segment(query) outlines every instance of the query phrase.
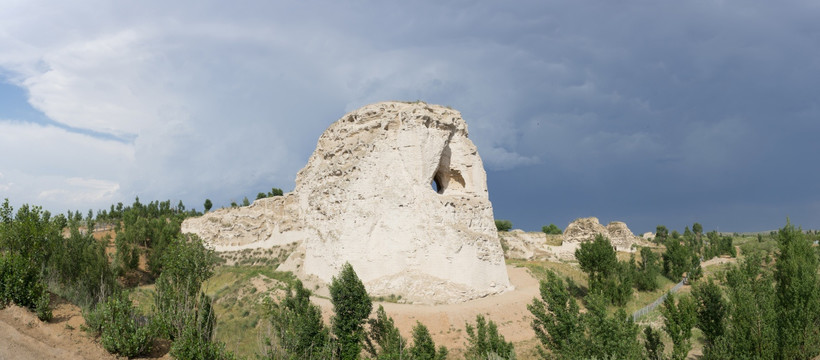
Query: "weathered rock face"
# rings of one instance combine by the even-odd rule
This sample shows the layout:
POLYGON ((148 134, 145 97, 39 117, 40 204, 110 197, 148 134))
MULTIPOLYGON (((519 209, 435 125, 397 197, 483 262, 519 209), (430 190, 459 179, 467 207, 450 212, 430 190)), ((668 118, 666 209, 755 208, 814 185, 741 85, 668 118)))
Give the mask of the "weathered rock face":
POLYGON ((510 287, 502 252, 497 236, 482 162, 473 143, 468 139, 467 127, 459 112, 444 107, 419 103, 386 102, 369 105, 345 115, 329 127, 319 139, 317 147, 307 164, 298 174, 294 191, 282 197, 257 200, 249 207, 219 210, 199 218, 186 220, 183 231, 196 233, 220 251, 273 246, 300 241, 303 259, 289 259, 292 269, 303 275, 313 275, 326 282, 336 275, 344 262, 350 262, 372 295, 400 295, 409 301, 432 302, 456 302, 500 292, 510 287))
POLYGON ((580 218, 575 220, 568 225, 563 234, 565 242, 580 242, 593 240, 597 234, 601 234, 609 238, 618 251, 634 251, 633 246, 638 239, 623 222, 617 221, 610 222, 605 228, 596 217, 590 217, 588 218, 580 218))

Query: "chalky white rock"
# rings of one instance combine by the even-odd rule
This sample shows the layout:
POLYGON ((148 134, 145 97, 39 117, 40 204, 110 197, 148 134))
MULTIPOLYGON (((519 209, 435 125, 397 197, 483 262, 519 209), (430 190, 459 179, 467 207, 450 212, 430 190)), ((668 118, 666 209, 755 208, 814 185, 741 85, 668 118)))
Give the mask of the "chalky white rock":
POLYGON ((502 292, 511 288, 494 222, 492 205, 489 200, 484 167, 475 146, 468 137, 467 125, 457 110, 425 103, 383 102, 369 105, 345 115, 324 132, 307 164, 297 175, 295 190, 282 196, 257 200, 249 207, 222 209, 183 222, 183 232, 195 233, 219 252, 280 246, 296 242, 300 246, 279 268, 294 271, 299 277, 315 277, 329 283, 345 262, 350 262, 372 296, 400 295, 405 301, 425 303, 455 303, 502 292))

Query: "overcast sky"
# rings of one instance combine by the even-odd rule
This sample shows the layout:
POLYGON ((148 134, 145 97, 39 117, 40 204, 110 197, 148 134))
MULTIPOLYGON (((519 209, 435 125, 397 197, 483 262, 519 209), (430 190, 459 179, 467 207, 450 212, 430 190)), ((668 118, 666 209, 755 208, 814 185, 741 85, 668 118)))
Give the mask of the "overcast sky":
POLYGON ((221 206, 275 186, 291 191, 297 170, 304 166, 323 129, 347 112, 380 100, 421 100, 460 109, 486 166, 495 216, 530 231, 552 222, 563 228, 576 217, 597 216, 603 223, 621 219, 636 233, 653 230, 659 223, 678 230, 697 221, 707 230, 756 231, 781 228, 787 217, 804 228, 820 229, 820 2, 814 1, 349 1, 0 1, 0 196, 15 204, 39 204, 53 212, 107 208, 111 203, 171 199, 201 210, 205 197, 221 206))

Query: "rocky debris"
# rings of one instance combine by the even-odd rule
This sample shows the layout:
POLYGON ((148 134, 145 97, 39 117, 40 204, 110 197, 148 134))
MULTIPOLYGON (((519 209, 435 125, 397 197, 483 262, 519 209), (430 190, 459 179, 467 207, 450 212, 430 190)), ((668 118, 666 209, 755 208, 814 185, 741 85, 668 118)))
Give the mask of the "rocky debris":
POLYGON ((350 262, 372 296, 400 295, 409 302, 438 303, 459 302, 504 291, 510 288, 502 251, 495 228, 492 206, 489 201, 484 168, 475 146, 468 138, 467 126, 459 112, 445 107, 423 103, 384 102, 366 106, 343 116, 324 132, 307 164, 297 175, 295 190, 283 196, 258 200, 248 207, 222 209, 183 222, 183 231, 197 234, 218 252, 299 245, 281 267, 306 278, 316 277, 328 283, 345 262, 350 262))
POLYGON ((608 237, 617 251, 631 252, 634 251, 633 246, 639 239, 632 233, 624 222, 616 221, 612 221, 605 227, 599 223, 598 217, 589 217, 587 218, 579 218, 570 223, 564 231, 564 242, 577 243, 593 240, 598 233, 608 237))

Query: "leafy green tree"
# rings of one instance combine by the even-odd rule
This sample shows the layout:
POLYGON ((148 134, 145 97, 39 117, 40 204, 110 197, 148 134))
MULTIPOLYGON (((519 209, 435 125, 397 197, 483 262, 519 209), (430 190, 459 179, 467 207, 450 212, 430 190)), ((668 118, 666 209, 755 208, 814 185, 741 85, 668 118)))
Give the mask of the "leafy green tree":
POLYGON ((692 328, 696 323, 697 319, 695 302, 688 297, 681 297, 676 305, 675 297, 672 293, 668 293, 660 312, 664 315, 664 329, 672 341, 673 345, 672 360, 685 359, 692 346, 690 341, 692 328))
POLYGON ((664 344, 661 339, 661 335, 659 331, 655 330, 651 326, 646 326, 644 330, 646 358, 650 360, 664 360, 664 344))
POLYGON ((590 291, 603 291, 603 287, 605 280, 616 272, 618 263, 616 253, 609 239, 598 233, 593 242, 583 242, 575 252, 575 256, 578 261, 580 268, 589 276, 589 285, 590 291))
POLYGON ((242 202, 242 206, 249 206, 250 204, 250 202, 248 198, 246 197, 244 197, 242 202))
POLYGON ((417 322, 412 331, 413 337, 413 344, 409 349, 412 359, 417 360, 444 360, 448 353, 447 349, 442 346, 437 350, 434 342, 426 326, 418 321, 417 322))
POLYGON ((322 320, 321 308, 310 302, 310 291, 304 287, 300 280, 296 280, 293 284, 288 285, 285 296, 279 303, 267 301, 268 313, 270 320, 274 339, 269 339, 269 344, 272 348, 268 355, 269 359, 324 359, 330 357, 329 348, 329 332, 322 320))
POLYGON ((713 343, 704 349, 704 354, 709 358, 717 359, 730 358, 743 359, 747 358, 772 359, 778 357, 778 338, 776 296, 772 274, 762 266, 759 254, 752 253, 737 266, 730 267, 726 274, 726 286, 729 303, 726 324, 725 336, 715 339, 713 343))
POLYGON ((495 224, 497 229, 497 231, 504 231, 502 232, 510 231, 512 228, 512 222, 508 220, 497 220, 499 219, 495 220, 495 224))
POLYGON ((693 225, 692 230, 694 232, 695 236, 701 236, 703 233, 703 226, 699 223, 695 222, 693 225))
POLYGON ((663 271, 665 276, 671 280, 675 281, 679 281, 684 272, 690 271, 692 255, 687 247, 680 244, 676 239, 670 239, 665 242, 666 250, 662 256, 663 260, 663 271))
POLYGON ((663 225, 658 225, 656 228, 655 242, 658 243, 663 243, 667 240, 669 233, 668 229, 663 225))
POLYGON ((51 312, 49 306, 49 297, 38 267, 31 263, 30 260, 15 252, 10 252, 6 254, 0 253, 0 308, 5 307, 9 303, 13 303, 19 306, 26 307, 37 312, 39 318, 46 321, 51 318, 51 312))
POLYGON ((820 283, 818 275, 818 257, 811 247, 810 242, 805 239, 802 229, 797 229, 788 221, 786 226, 778 231, 778 240, 780 253, 775 266, 774 278, 776 282, 777 306, 779 313, 777 317, 778 336, 777 337, 780 354, 783 358, 796 359, 810 359, 820 354, 820 283))
POLYGON ((498 333, 497 325, 491 319, 488 323, 482 314, 476 315, 476 325, 474 326, 466 322, 467 346, 465 351, 467 359, 483 360, 490 359, 515 359, 514 348, 512 342, 507 342, 503 336, 498 333))
POLYGON ((584 358, 609 359, 637 359, 642 357, 642 348, 637 339, 638 329, 631 316, 627 315, 623 308, 619 308, 612 316, 608 315, 606 306, 607 302, 603 296, 593 293, 586 296, 587 312, 583 317, 589 338, 586 342, 587 348, 584 358))
POLYGON ((204 208, 206 213, 210 211, 213 205, 212 201, 210 199, 206 199, 204 203, 204 208))
POLYGON ((639 291, 653 291, 658 289, 659 285, 657 281, 657 277, 660 273, 659 263, 658 265, 659 256, 653 252, 650 248, 645 247, 640 250, 641 260, 637 267, 635 278, 635 285, 639 291))
POLYGON ((406 350, 407 344, 406 340, 401 335, 398 328, 394 324, 393 319, 388 316, 384 310, 383 306, 380 305, 377 311, 376 319, 368 319, 370 330, 366 339, 366 350, 375 358, 382 360, 399 360, 410 356, 406 350))
POLYGON ((256 199, 258 199, 256 200, 262 199, 267 197, 267 194, 263 192, 259 192, 257 195, 256 199))
POLYGON ((161 335, 173 339, 180 338, 185 330, 194 321, 187 316, 193 313, 201 304, 200 292, 203 281, 212 275, 217 259, 212 250, 205 248, 200 239, 194 235, 187 235, 176 238, 165 250, 163 262, 164 266, 162 273, 156 280, 155 311, 157 325, 161 335))
POLYGON ((629 359, 641 357, 641 347, 637 340, 638 328, 624 310, 620 309, 611 317, 606 310, 606 298, 600 293, 590 293, 586 296, 587 310, 585 314, 580 314, 579 307, 564 285, 563 281, 551 271, 547 271, 547 280, 542 281, 540 285, 541 300, 536 299, 527 307, 534 317, 532 325, 537 337, 543 346, 552 352, 548 353, 539 347, 539 352, 543 358, 572 359, 601 358, 624 358, 629 359))
POLYGON ((542 227, 542 231, 547 234, 558 235, 562 234, 563 232, 559 227, 552 223, 548 226, 544 226, 542 227))
POLYGON ((723 297, 720 286, 711 281, 695 284, 692 289, 692 294, 696 303, 697 327, 702 330, 706 341, 706 347, 712 346, 716 340, 724 335, 725 331, 725 319, 727 315, 727 305, 723 297))
POLYGON ((603 293, 614 305, 624 305, 632 295, 632 286, 634 282, 634 263, 618 262, 615 250, 608 238, 598 234, 592 242, 583 242, 574 254, 582 270, 588 274, 590 292, 603 293))
POLYGON ((268 193, 268 197, 281 196, 283 196, 283 190, 279 188, 274 188, 276 187, 272 188, 271 192, 268 193))
POLYGON ((349 263, 345 263, 338 277, 333 277, 329 288, 335 314, 331 320, 333 333, 338 343, 337 355, 341 360, 358 358, 365 335, 363 325, 372 310, 372 303, 363 284, 356 274, 353 268, 349 263))

